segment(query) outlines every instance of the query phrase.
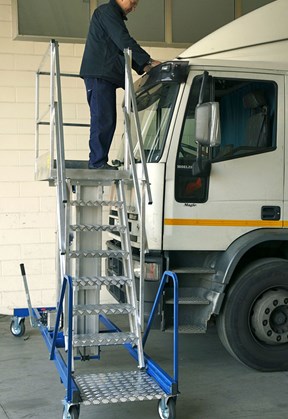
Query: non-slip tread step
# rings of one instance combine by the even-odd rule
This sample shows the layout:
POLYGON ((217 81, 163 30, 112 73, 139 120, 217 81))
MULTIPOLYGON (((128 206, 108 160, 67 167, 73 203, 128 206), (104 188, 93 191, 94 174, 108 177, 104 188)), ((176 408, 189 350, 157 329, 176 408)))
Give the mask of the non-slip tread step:
POLYGON ((102 225, 96 224, 98 225, 86 224, 76 224, 74 225, 70 225, 70 229, 75 232, 80 231, 82 232, 87 231, 91 232, 92 231, 96 231, 121 232, 125 232, 126 230, 126 226, 118 225, 102 225))
POLYGON ((72 258, 84 258, 103 257, 103 258, 107 257, 118 258, 123 258, 121 257, 127 258, 129 254, 129 252, 128 251, 120 250, 115 251, 113 250, 90 250, 86 249, 88 250, 73 250, 69 252, 69 257, 72 258))
POLYGON ((119 208, 119 209, 123 207, 123 201, 102 200, 89 200, 85 201, 80 199, 81 200, 74 200, 70 201, 70 205, 72 206, 79 207, 96 207, 107 206, 111 206, 119 208))
POLYGON ((165 396, 165 394, 159 385, 144 371, 125 371, 121 372, 114 372, 94 374, 87 374, 76 376, 75 379, 77 385, 80 391, 81 397, 84 405, 92 405, 129 402, 138 401, 143 401, 156 399, 160 399, 165 396))
POLYGON ((96 334, 77 334, 73 336, 73 346, 76 347, 102 346, 107 346, 129 344, 133 345, 138 343, 138 338, 134 333, 128 332, 119 332, 109 333, 103 332, 96 334))
POLYGON ((130 286, 132 283, 132 279, 124 276, 97 276, 93 277, 85 277, 73 278, 73 286, 79 288, 81 288, 91 286, 99 286, 103 285, 108 286, 112 285, 119 286, 124 285, 126 284, 130 286))
POLYGON ((104 314, 127 314, 135 312, 135 308, 132 305, 125 303, 122 304, 93 304, 79 305, 75 305, 73 308, 73 314, 76 315, 83 315, 104 314))

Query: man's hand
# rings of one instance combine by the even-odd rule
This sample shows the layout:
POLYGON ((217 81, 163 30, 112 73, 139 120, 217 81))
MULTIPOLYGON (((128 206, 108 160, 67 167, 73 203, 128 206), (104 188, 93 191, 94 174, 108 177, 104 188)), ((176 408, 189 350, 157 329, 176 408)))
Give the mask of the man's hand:
POLYGON ((151 63, 150 61, 149 65, 147 65, 144 67, 144 71, 145 73, 149 72, 152 68, 157 66, 162 63, 160 61, 151 59, 151 63))

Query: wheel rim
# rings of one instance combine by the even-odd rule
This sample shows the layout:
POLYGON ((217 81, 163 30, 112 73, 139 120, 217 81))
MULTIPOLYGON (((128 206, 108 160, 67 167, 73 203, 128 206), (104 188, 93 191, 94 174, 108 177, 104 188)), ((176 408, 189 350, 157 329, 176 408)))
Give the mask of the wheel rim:
POLYGON ((288 290, 284 289, 271 289, 262 294, 260 298, 258 298, 253 306, 251 320, 252 329, 256 338, 265 343, 275 345, 283 344, 288 342, 288 290))
POLYGON ((165 400, 160 400, 159 402, 158 409, 159 415, 161 419, 168 419, 169 417, 169 408, 167 404, 166 405, 165 400))
POLYGON ((12 333, 17 335, 21 333, 21 328, 19 324, 14 322, 13 323, 12 325, 11 323, 11 331, 12 333))
POLYGON ((13 320, 10 325, 10 329, 11 333, 15 336, 20 337, 25 333, 25 327, 23 318, 20 322, 16 321, 13 320))
POLYGON ((174 402, 173 398, 169 398, 168 401, 164 399, 159 400, 158 407, 158 412, 161 419, 174 419, 175 417, 175 400, 174 402))

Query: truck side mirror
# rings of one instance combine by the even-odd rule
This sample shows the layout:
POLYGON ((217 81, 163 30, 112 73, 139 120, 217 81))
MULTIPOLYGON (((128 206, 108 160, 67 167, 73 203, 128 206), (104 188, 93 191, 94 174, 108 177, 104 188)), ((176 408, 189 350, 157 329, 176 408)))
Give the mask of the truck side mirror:
POLYGON ((220 127, 219 104, 218 102, 208 102, 201 104, 197 105, 195 112, 195 137, 196 141, 202 146, 206 146, 211 147, 219 146, 221 142, 220 127))

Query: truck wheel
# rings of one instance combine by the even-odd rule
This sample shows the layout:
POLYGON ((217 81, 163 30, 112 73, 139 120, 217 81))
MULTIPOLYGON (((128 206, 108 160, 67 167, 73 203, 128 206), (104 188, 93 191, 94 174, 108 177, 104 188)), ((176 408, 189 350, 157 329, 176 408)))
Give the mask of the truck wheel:
POLYGON ((226 348, 237 360, 250 367, 262 371, 283 371, 288 369, 288 261, 283 259, 269 258, 259 260, 251 264, 242 272, 231 286, 226 296, 222 310, 217 319, 218 335, 226 348))

